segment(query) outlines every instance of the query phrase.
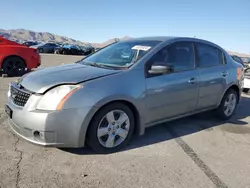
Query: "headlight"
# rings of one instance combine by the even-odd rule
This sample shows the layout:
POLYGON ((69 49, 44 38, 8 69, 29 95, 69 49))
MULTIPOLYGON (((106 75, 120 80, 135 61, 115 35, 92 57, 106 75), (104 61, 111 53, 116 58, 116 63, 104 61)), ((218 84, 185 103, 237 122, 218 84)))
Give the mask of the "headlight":
POLYGON ((37 109, 46 110, 61 110, 65 102, 75 91, 79 90, 82 86, 78 85, 61 85, 50 90, 42 97, 37 106, 37 109))

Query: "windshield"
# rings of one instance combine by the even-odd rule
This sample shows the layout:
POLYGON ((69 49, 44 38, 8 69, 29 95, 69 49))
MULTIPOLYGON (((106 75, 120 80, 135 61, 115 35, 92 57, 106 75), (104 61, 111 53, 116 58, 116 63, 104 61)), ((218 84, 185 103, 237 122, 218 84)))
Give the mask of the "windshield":
POLYGON ((159 41, 147 41, 143 40, 145 41, 125 41, 116 43, 109 46, 100 50, 94 54, 84 59, 81 63, 86 64, 90 63, 94 63, 97 65, 104 65, 115 67, 128 67, 135 63, 136 62, 143 56, 147 53, 154 47, 161 42, 159 41))

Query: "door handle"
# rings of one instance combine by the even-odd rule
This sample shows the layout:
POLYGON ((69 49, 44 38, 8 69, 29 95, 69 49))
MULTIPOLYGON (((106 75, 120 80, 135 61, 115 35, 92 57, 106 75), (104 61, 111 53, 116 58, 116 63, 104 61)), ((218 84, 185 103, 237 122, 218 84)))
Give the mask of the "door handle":
POLYGON ((188 82, 191 84, 194 84, 195 82, 195 78, 191 78, 188 82))
POLYGON ((221 74, 223 77, 227 77, 229 73, 225 71, 226 72, 222 72, 221 74))

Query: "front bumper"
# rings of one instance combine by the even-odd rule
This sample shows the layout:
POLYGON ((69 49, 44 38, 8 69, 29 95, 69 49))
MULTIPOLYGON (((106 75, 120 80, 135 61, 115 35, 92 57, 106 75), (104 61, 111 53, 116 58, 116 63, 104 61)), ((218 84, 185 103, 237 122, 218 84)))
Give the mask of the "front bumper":
POLYGON ((87 117, 92 108, 88 107, 73 109, 67 109, 59 111, 47 111, 35 110, 34 106, 37 100, 38 102, 37 96, 31 95, 31 96, 24 107, 20 107, 14 104, 9 97, 7 105, 12 111, 12 116, 9 120, 9 123, 13 131, 18 135, 28 141, 36 144, 44 146, 65 147, 71 147, 75 148, 79 147, 83 147, 85 142, 85 133, 87 133, 82 131, 87 129, 88 123, 86 123, 89 118, 87 117))

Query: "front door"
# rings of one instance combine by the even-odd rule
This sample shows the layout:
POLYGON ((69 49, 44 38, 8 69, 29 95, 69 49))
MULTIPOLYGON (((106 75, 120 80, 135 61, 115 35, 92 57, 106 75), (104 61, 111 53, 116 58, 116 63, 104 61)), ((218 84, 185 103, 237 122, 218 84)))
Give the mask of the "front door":
POLYGON ((158 75, 148 73, 146 80, 146 105, 148 114, 147 115, 147 123, 153 123, 159 121, 188 113, 196 110, 198 94, 199 74, 198 70, 195 69, 194 50, 193 43, 187 42, 177 42, 162 49, 153 56, 146 66, 150 70, 152 66, 160 64, 169 66, 172 69, 169 73, 158 75))

